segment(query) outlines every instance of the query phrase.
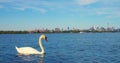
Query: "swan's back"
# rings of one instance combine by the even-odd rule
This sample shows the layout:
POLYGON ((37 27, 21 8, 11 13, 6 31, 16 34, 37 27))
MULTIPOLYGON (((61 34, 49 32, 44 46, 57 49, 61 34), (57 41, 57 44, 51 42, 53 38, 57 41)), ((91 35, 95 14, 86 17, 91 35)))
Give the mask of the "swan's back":
POLYGON ((19 47, 21 48, 16 47, 17 52, 24 55, 37 54, 42 54, 40 52, 35 49, 31 47, 19 47))

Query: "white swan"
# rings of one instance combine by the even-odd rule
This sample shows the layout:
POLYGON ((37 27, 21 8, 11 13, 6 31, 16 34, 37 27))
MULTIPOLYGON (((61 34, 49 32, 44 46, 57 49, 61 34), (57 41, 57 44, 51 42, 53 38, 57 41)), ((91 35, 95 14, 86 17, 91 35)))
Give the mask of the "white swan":
POLYGON ((39 39, 39 44, 42 51, 40 52, 37 50, 31 47, 19 47, 21 48, 16 47, 17 52, 20 54, 24 55, 37 54, 44 54, 44 49, 42 45, 42 39, 45 39, 47 42, 47 37, 43 34, 42 34, 39 39))

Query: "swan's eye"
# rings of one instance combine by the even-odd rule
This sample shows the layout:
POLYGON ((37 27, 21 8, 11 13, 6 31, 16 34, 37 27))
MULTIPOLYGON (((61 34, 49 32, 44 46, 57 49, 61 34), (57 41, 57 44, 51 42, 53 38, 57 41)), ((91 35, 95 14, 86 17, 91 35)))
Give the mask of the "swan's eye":
POLYGON ((47 37, 45 37, 46 42, 47 41, 47 37))

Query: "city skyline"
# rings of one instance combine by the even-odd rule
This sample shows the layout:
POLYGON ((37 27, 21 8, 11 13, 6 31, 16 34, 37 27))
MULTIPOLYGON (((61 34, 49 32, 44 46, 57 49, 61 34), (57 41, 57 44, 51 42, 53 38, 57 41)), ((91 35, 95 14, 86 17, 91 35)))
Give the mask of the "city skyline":
POLYGON ((30 30, 44 28, 54 29, 55 28, 63 28, 67 29, 67 27, 73 28, 83 29, 87 29, 91 27, 91 26, 106 27, 107 27, 108 22, 110 27, 120 28, 120 8, 120 0, 110 0, 112 1, 106 0, 25 0, 0 0, 0 30, 30 30))

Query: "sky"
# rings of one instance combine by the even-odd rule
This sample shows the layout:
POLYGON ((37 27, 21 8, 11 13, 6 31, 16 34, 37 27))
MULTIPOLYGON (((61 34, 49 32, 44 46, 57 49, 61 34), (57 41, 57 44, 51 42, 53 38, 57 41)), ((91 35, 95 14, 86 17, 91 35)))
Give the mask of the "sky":
POLYGON ((108 22, 110 27, 120 28, 120 0, 0 0, 0 30, 30 30, 47 28, 49 29, 60 28, 67 29, 68 26, 70 29, 74 28, 83 29, 87 29, 93 26, 103 27, 107 27, 107 24, 108 22))

